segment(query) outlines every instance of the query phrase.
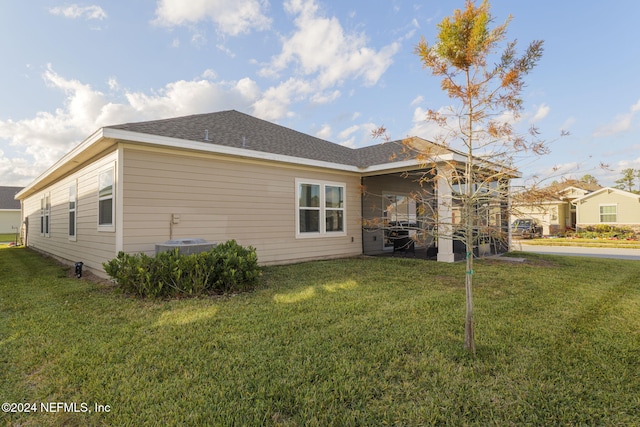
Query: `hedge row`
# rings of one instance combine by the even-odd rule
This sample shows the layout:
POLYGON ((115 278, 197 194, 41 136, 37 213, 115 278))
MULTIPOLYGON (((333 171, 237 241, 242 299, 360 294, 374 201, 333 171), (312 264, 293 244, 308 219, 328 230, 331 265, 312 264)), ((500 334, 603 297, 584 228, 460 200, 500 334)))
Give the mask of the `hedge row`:
POLYGON ((237 244, 235 240, 230 240, 206 252, 188 255, 180 255, 178 249, 159 253, 152 257, 142 253, 133 255, 120 252, 117 257, 103 264, 105 271, 124 292, 144 297, 161 297, 183 295, 199 295, 209 293, 226 293, 250 289, 257 284, 260 273, 255 249, 251 247, 246 248, 237 244))
POLYGON ((603 224, 598 224, 600 225, 588 226, 580 229, 576 231, 575 236, 581 238, 594 239, 598 238, 605 239, 631 239, 636 237, 634 231, 628 227, 621 227, 603 224))

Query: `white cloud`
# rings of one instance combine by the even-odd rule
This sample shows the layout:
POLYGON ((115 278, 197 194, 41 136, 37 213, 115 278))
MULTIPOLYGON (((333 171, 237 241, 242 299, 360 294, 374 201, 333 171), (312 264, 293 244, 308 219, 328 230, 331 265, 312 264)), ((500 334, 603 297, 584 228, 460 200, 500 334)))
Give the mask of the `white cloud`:
POLYGON ((535 177, 535 181, 540 181, 546 184, 550 184, 554 180, 570 179, 575 178, 576 174, 584 174, 591 172, 583 170, 583 165, 577 162, 569 162, 567 163, 563 163, 540 169, 536 173, 531 175, 531 177, 523 177, 526 178, 531 178, 535 177))
POLYGON ((640 100, 631 106, 628 113, 622 114, 617 116, 612 123, 598 127, 594 132, 593 137, 604 137, 613 135, 624 132, 630 129, 637 112, 640 111, 640 100))
POLYGON ((115 77, 109 80, 111 93, 105 94, 79 81, 62 77, 49 66, 43 75, 46 85, 64 93, 64 105, 52 112, 38 112, 34 117, 16 121, 10 120, 0 121, 0 140, 7 140, 12 151, 10 159, 6 153, 0 153, 0 170, 5 185, 23 185, 38 175, 94 131, 103 126, 129 122, 164 118, 229 109, 250 110, 253 103, 260 97, 261 93, 256 83, 249 78, 228 82, 213 82, 208 80, 178 81, 170 83, 151 93, 127 91, 121 99, 115 77), (111 98, 120 98, 120 102, 113 102, 111 98))
MULTIPOLYGON (((432 121, 427 121, 427 110, 420 107, 414 109, 413 119, 412 117, 413 127, 408 132, 408 136, 416 136, 427 140, 440 142, 444 136, 445 130, 436 123, 432 121)), ((450 113, 450 109, 447 107, 442 107, 438 112, 442 114, 446 114, 450 113)))
POLYGON ((418 96, 412 100, 410 104, 410 106, 412 106, 414 107, 420 104, 424 101, 424 97, 422 96, 418 96))
POLYGON ((272 87, 266 90, 261 98, 253 105, 254 113, 256 116, 266 120, 274 121, 285 117, 289 117, 293 115, 289 110, 289 105, 293 102, 300 101, 310 94, 315 93, 314 87, 308 82, 300 79, 290 78, 276 87, 272 87))
POLYGON ((338 134, 337 138, 340 145, 352 148, 358 148, 378 143, 382 142, 374 140, 371 135, 372 131, 378 127, 373 123, 362 123, 360 124, 353 125, 345 129, 338 134))
POLYGON ((543 103, 542 105, 538 106, 538 107, 535 114, 530 121, 530 123, 536 123, 538 122, 547 116, 550 110, 549 106, 543 103))
POLYGON ((570 117, 564 121, 561 127, 561 130, 565 131, 569 131, 574 123, 576 121, 574 117, 570 117))
POLYGON ((249 32, 253 30, 264 30, 270 28, 271 20, 264 13, 268 5, 268 1, 256 0, 158 0, 155 24, 170 27, 194 24, 204 20, 210 20, 216 25, 219 32, 228 35, 236 35, 249 32))
POLYGON ((269 120, 277 120, 282 117, 294 115, 289 110, 289 104, 307 99, 315 103, 329 103, 338 98, 342 93, 334 87, 342 85, 346 80, 360 80, 366 86, 375 85, 391 64, 394 56, 399 49, 399 43, 395 42, 383 47, 377 51, 367 45, 367 40, 364 34, 345 32, 338 19, 334 17, 328 18, 320 16, 317 5, 314 0, 289 0, 284 3, 285 10, 290 14, 295 15, 294 22, 297 29, 288 37, 284 38, 281 52, 260 70, 259 74, 264 77, 279 78, 280 74, 294 67, 293 75, 265 92, 265 97, 255 105, 255 112, 259 117, 269 120))
POLYGON ((61 16, 72 19, 83 18, 89 20, 102 20, 107 18, 106 12, 99 6, 94 5, 88 6, 80 6, 76 4, 66 6, 61 6, 50 8, 49 12, 54 15, 61 16))
POLYGON ((328 140, 331 138, 332 134, 332 130, 330 125, 326 124, 324 124, 318 132, 316 132, 315 136, 322 139, 328 140))
POLYGON ((347 139, 354 133, 360 129, 360 126, 356 125, 354 125, 342 131, 338 134, 338 138, 341 140, 345 140, 347 139))
POLYGON ((282 51, 279 55, 273 58, 270 64, 261 70, 262 75, 276 75, 291 64, 296 64, 300 73, 307 76, 314 75, 322 89, 339 84, 345 80, 353 78, 361 78, 366 85, 374 85, 391 64, 393 56, 399 49, 399 43, 395 42, 376 51, 367 46, 367 40, 364 34, 346 33, 336 17, 326 18, 318 15, 318 7, 314 0, 291 0, 284 3, 287 13, 296 15, 295 22, 297 29, 290 37, 284 40, 282 51))

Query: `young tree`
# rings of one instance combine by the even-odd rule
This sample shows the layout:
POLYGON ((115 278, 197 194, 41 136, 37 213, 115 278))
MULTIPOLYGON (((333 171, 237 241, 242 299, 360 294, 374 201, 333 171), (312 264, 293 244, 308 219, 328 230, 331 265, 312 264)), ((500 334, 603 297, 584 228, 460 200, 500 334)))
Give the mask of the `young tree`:
POLYGON ((631 168, 627 168, 622 171, 622 178, 615 181, 617 185, 615 187, 619 189, 626 190, 626 191, 633 192, 636 176, 636 171, 631 168))
POLYGON ((590 174, 586 174, 579 180, 582 182, 590 184, 594 184, 598 185, 598 179, 590 174))
MULTIPOLYGON (((456 149, 466 155, 465 165, 453 164, 443 172, 440 167, 437 173, 441 182, 447 182, 452 194, 453 203, 460 207, 461 219, 455 234, 464 243, 466 255, 466 269, 465 282, 466 304, 464 348, 475 354, 472 283, 474 271, 473 250, 477 243, 483 215, 479 215, 480 206, 487 206, 487 200, 505 191, 504 186, 495 184, 513 179, 517 154, 547 154, 546 144, 539 139, 537 128, 531 127, 527 136, 516 132, 513 127, 523 110, 522 91, 525 85, 523 79, 534 67, 542 56, 543 41, 533 41, 521 56, 516 55, 516 41, 508 42, 499 53, 499 47, 505 39, 510 17, 502 24, 491 27, 493 23, 489 2, 485 0, 478 6, 471 0, 467 0, 463 10, 455 10, 453 16, 444 18, 438 25, 439 32, 435 43, 430 44, 423 38, 414 50, 423 64, 434 76, 441 78, 441 87, 455 103, 450 108, 440 111, 428 110, 426 120, 438 124, 442 132, 434 141, 438 145, 456 149)), ((428 151, 422 153, 426 164, 433 153, 428 151)))

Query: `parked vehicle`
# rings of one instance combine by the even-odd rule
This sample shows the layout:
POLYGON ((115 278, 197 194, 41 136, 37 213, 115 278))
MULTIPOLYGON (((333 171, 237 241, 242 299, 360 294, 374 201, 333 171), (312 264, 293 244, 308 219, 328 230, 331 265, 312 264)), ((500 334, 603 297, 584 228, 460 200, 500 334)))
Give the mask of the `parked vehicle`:
POLYGON ((519 239, 527 239, 538 238, 542 237, 542 227, 536 220, 532 219, 516 219, 512 224, 511 230, 512 238, 519 239))

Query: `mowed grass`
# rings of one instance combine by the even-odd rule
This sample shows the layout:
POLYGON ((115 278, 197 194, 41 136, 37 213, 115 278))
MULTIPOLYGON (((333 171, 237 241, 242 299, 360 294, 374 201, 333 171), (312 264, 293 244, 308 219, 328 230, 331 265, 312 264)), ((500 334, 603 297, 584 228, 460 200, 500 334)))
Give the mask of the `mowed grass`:
POLYGON ((16 240, 16 234, 14 233, 0 233, 0 242, 15 242, 16 240))
POLYGON ((0 248, 0 401, 5 402, 52 402, 85 403, 92 413, 0 413, 6 425, 121 425, 321 426, 520 425, 640 425, 640 262, 524 255, 528 262, 478 261, 475 277, 476 358, 463 352, 464 266, 409 259, 379 258, 345 259, 266 268, 258 290, 233 296, 163 301, 141 300, 121 295, 108 285, 69 278, 65 269, 24 248, 0 248), (95 403, 110 406, 110 412, 93 413, 95 403))

